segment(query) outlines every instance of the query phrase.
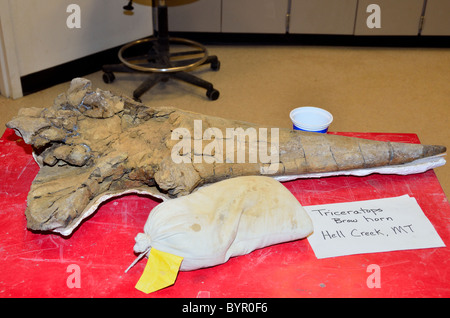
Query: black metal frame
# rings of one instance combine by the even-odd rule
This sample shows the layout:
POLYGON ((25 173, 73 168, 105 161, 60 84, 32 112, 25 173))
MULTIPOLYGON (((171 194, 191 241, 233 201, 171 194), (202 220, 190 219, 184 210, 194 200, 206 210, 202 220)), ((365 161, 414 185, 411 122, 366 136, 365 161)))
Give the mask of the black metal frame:
MULTIPOLYGON (((216 71, 220 69, 220 63, 216 55, 209 56, 205 48, 199 43, 188 40, 169 37, 168 22, 168 8, 164 1, 158 1, 157 10, 158 29, 155 36, 145 40, 136 41, 122 48, 119 52, 119 58, 123 63, 103 66, 103 82, 110 83, 115 80, 114 72, 133 73, 151 73, 133 93, 134 100, 140 101, 140 97, 151 88, 160 82, 164 82, 170 79, 177 79, 206 89, 206 96, 211 100, 215 100, 219 98, 220 92, 215 89, 211 83, 187 72, 200 65, 210 64, 211 68, 216 71), (131 58, 129 64, 123 56, 123 50, 144 42, 150 42, 151 47, 144 56, 131 58), (195 48, 194 50, 170 53, 171 42, 175 42, 173 41, 184 43, 195 48), (185 60, 172 61, 171 58, 177 57, 201 54, 203 57, 185 60), (147 63, 133 65, 131 60, 146 59, 147 63)), ((132 0, 123 8, 126 10, 133 10, 132 0)))

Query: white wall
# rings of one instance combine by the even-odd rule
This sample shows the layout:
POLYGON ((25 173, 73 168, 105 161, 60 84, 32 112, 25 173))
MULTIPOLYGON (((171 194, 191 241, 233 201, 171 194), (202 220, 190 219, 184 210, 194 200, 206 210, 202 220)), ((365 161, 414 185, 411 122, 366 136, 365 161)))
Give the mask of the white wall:
MULTIPOLYGON (((128 0, 0 0, 0 22, 9 24, 0 30, 12 32, 15 45, 15 55, 19 76, 23 76, 61 64, 147 36, 153 33, 151 0, 144 0, 136 1, 133 15, 125 15, 122 8, 128 0), (68 28, 66 22, 71 12, 66 12, 69 4, 78 4, 80 9, 81 28, 68 28), (10 17, 6 17, 8 9, 10 17)), ((6 62, 10 59, 14 59, 6 49, 6 62)), ((11 35, 2 34, 0 38, 10 38, 11 35)))
POLYGON ((18 98, 22 96, 22 91, 17 57, 16 54, 16 50, 11 13, 9 4, 9 0, 0 0, 0 93, 5 96, 8 97, 18 98))

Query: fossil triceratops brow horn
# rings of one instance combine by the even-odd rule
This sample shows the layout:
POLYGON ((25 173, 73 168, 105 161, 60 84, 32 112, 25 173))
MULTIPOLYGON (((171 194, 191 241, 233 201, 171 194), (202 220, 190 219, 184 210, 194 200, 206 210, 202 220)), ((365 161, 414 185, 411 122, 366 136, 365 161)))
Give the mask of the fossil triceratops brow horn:
POLYGON ((421 158, 444 154, 446 147, 377 141, 333 135, 301 132, 285 128, 268 129, 254 124, 204 115, 168 107, 149 107, 125 97, 116 96, 107 91, 93 90, 89 81, 81 78, 75 78, 67 92, 59 95, 52 106, 47 108, 24 108, 7 125, 33 147, 33 155, 40 166, 40 170, 29 191, 26 213, 28 229, 49 230, 69 235, 83 219, 95 211, 100 203, 110 197, 126 193, 147 193, 166 198, 188 194, 199 186, 232 177, 269 173, 275 177, 294 175, 309 175, 313 173, 336 172, 404 164, 421 158), (235 137, 243 132, 245 138, 235 137), (257 152, 258 159, 252 157, 257 152))

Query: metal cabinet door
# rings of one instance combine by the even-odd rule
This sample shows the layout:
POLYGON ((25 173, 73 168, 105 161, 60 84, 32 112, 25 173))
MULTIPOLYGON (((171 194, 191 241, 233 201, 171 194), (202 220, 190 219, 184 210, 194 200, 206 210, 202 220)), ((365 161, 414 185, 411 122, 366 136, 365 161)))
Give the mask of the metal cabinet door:
POLYGON ((288 6, 288 0, 222 0, 222 32, 258 33, 286 33, 286 21, 288 6))
POLYGON ((172 1, 167 1, 168 9, 169 31, 184 32, 221 32, 221 0, 170 0, 172 1))
POLYGON ((420 18, 423 10, 424 0, 359 0, 355 28, 355 35, 418 35, 419 31, 420 18), (380 7, 380 28, 370 28, 367 23, 374 11, 367 12, 368 6, 374 3, 380 7))
POLYGON ((357 0, 291 0, 292 2, 290 14, 289 33, 310 34, 353 34, 357 4, 357 0))
POLYGON ((421 35, 450 35, 450 0, 427 0, 426 8, 424 18, 421 35))

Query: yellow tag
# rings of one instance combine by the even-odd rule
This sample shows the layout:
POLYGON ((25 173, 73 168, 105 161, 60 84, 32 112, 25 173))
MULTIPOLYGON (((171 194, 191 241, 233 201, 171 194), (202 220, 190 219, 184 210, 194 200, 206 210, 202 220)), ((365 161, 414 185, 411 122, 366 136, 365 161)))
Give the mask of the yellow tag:
POLYGON ((147 294, 162 289, 171 285, 175 282, 183 257, 178 256, 151 248, 147 263, 143 273, 136 285, 135 288, 147 294))

